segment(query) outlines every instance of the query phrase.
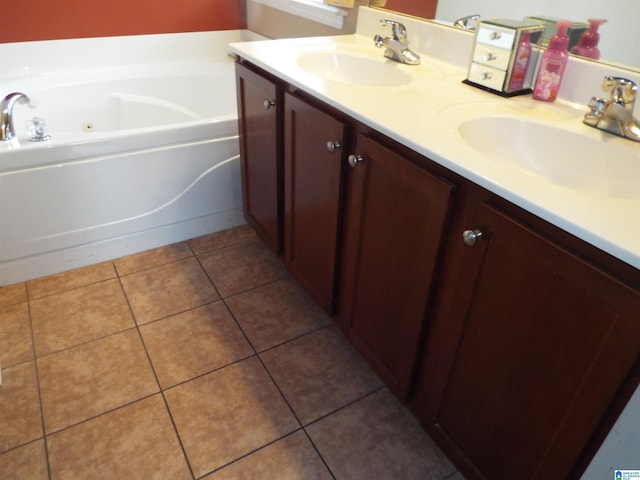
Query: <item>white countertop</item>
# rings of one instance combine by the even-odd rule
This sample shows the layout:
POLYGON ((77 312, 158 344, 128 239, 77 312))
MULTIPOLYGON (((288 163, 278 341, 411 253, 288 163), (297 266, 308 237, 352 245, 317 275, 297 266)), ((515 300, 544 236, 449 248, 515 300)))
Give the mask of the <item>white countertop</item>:
MULTIPOLYGON (((550 104, 535 101, 528 95, 506 99, 461 83, 466 76, 465 52, 469 52, 470 36, 447 38, 458 33, 449 28, 430 24, 427 29, 444 29, 441 36, 417 32, 416 24, 407 25, 412 47, 422 55, 422 64, 418 66, 403 65, 383 59, 383 50, 375 48, 370 29, 378 30, 377 19, 372 21, 370 9, 365 9, 364 21, 373 24, 353 35, 275 40, 230 44, 232 52, 421 154, 631 265, 640 269, 640 144, 604 133, 582 124, 582 117, 587 107, 560 100, 550 104), (637 149, 638 166, 631 166, 622 195, 558 184, 540 176, 506 166, 487 155, 481 155, 461 138, 457 127, 458 117, 473 116, 486 109, 490 113, 517 117, 523 111, 529 119, 548 125, 555 125, 606 144, 615 158, 615 148, 637 149), (394 68, 405 71, 413 79, 407 84, 396 87, 365 86, 325 80, 300 68, 297 60, 306 52, 329 51, 334 50, 372 53, 394 68)), ((563 156, 572 158, 571 166, 581 164, 569 151, 558 155, 557 162, 564 162, 563 156)), ((602 76, 591 82, 599 85, 602 76)), ((594 89, 593 95, 601 93, 594 89)))

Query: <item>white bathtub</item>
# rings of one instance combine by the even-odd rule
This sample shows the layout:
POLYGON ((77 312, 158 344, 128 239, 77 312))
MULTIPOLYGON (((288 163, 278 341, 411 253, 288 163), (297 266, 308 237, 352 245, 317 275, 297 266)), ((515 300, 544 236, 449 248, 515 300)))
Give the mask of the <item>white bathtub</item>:
POLYGON ((0 143, 0 285, 6 285, 180 241, 242 224, 240 170, 238 156, 237 123, 233 61, 227 54, 226 43, 247 38, 247 32, 231 31, 188 34, 34 42, 0 45, 0 96, 19 90, 32 98, 32 106, 16 104, 14 118, 18 141, 0 143), (41 117, 47 122, 52 140, 40 143, 30 142, 26 122, 33 117, 41 117))

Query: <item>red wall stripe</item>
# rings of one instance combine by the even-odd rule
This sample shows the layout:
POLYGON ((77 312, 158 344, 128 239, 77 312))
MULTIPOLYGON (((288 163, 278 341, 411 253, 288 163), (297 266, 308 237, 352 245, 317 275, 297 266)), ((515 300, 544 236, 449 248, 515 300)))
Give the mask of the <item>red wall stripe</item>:
POLYGON ((387 0, 386 4, 386 8, 425 18, 434 18, 437 5, 437 0, 387 0))
MULTIPOLYGON (((19 0, 12 8, 0 8, 3 26, 0 30, 0 43, 41 40, 146 34, 225 30, 246 28, 247 20, 245 0, 46 0, 19 0)), ((10 0, 2 0, 4 4, 10 0)))

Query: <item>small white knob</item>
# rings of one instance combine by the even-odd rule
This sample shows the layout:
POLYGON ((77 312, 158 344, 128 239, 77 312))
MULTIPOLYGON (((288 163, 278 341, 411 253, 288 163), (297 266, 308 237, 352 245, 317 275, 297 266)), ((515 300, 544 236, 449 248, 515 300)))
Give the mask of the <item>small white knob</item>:
POLYGON ((474 246, 477 242, 483 238, 483 232, 477 229, 471 230, 465 230, 463 233, 463 239, 464 243, 468 246, 474 246))
POLYGON ((263 104, 265 109, 268 110, 276 105, 276 103, 274 100, 266 99, 263 104))
POLYGON ((327 150, 331 153, 333 153, 337 150, 341 148, 341 143, 339 142, 327 141, 326 146, 327 150))
POLYGON ((364 158, 360 155, 349 155, 348 158, 348 163, 351 168, 354 168, 364 160, 364 158))

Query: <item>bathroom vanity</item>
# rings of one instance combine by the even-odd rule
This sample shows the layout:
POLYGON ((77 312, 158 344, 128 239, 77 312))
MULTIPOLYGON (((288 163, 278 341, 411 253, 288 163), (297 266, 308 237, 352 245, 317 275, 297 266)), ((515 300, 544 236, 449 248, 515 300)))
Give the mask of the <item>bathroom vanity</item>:
MULTIPOLYGON (((465 115, 479 103, 484 109, 504 100, 462 85, 464 67, 435 61, 412 73, 408 66, 384 64, 397 86, 382 85, 374 66, 364 62, 358 70, 373 69, 355 85, 326 66, 323 80, 299 65, 306 54, 328 53, 340 62, 343 47, 354 63, 365 46, 358 35, 335 40, 317 39, 314 47, 291 40, 231 47, 236 56, 245 217, 317 302, 333 317, 350 341, 413 414, 467 478, 579 478, 640 380, 640 273, 632 252, 623 259, 570 228, 543 207, 537 209, 526 193, 546 185, 541 180, 483 162, 483 158, 450 141, 451 129, 433 120, 465 115), (290 69, 270 60, 287 51, 297 65, 290 69), (433 84, 402 84, 402 72, 433 84)), ((544 105, 543 116, 571 117, 570 107, 544 105)), ((510 106, 537 115, 539 107, 526 100, 508 100, 510 106)), ((542 195, 559 202, 564 194, 551 184, 542 195)))

